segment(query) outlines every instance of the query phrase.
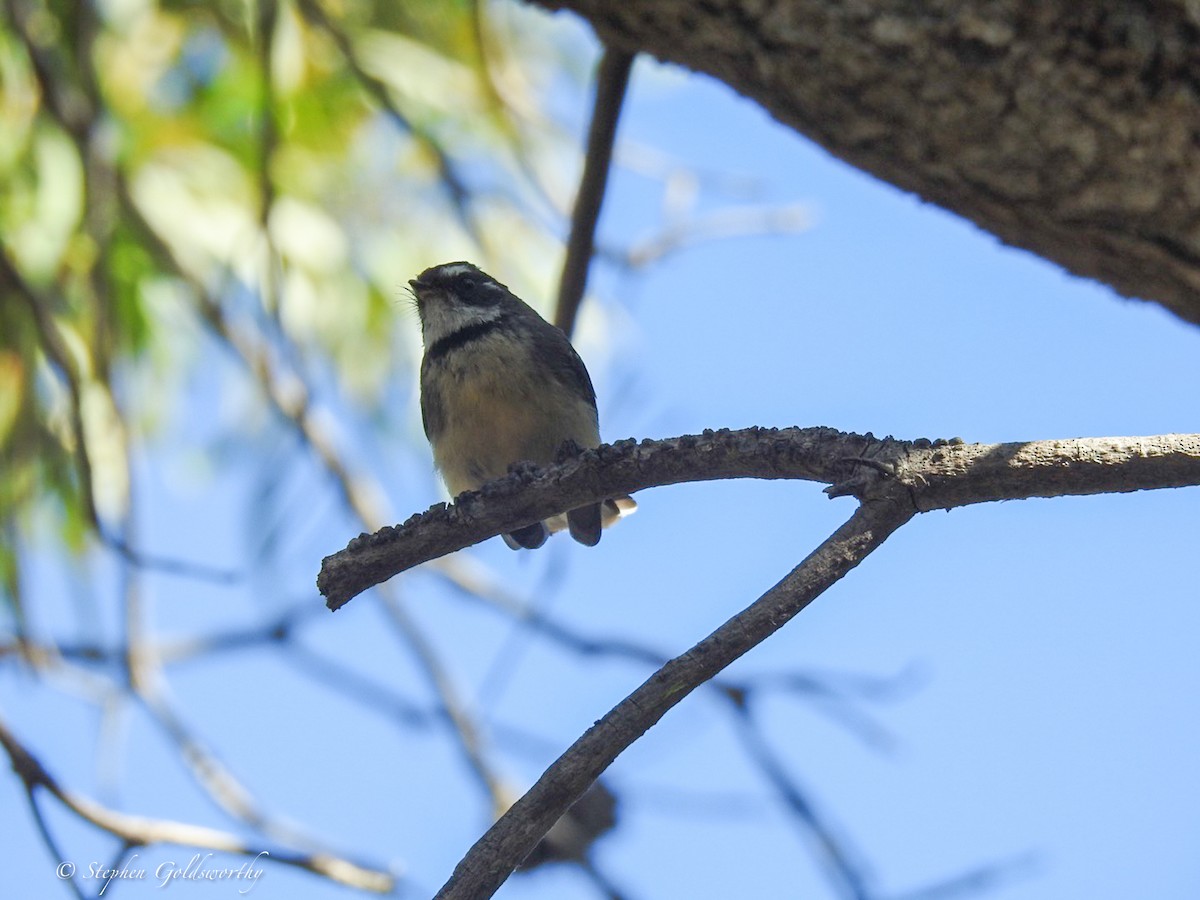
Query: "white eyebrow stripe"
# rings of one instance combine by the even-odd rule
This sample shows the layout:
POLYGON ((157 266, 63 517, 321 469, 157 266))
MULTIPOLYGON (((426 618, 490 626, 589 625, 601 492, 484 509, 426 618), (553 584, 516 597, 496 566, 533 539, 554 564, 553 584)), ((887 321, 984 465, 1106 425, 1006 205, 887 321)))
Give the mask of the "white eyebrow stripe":
POLYGON ((464 263, 457 263, 453 264, 447 264, 439 267, 434 271, 438 276, 451 277, 469 273, 474 270, 474 266, 464 263))

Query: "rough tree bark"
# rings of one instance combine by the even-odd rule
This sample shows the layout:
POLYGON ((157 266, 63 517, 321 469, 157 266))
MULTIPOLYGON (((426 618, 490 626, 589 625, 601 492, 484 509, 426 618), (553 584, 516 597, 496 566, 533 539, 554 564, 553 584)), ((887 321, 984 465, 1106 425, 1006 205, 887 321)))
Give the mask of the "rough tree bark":
POLYGON ((1074 2, 1070 0, 925 0, 626 0, 534 0, 545 7, 571 9, 588 18, 604 41, 710 74, 763 105, 772 115, 859 168, 969 219, 1007 242, 1058 263, 1076 274, 1105 282, 1124 295, 1157 301, 1190 322, 1200 322, 1200 3, 1178 0, 1074 2))

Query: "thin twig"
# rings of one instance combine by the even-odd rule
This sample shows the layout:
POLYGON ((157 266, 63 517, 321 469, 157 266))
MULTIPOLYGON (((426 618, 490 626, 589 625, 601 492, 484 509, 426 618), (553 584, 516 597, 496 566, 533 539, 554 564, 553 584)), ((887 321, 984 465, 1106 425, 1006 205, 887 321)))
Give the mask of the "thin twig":
POLYGON ((812 217, 810 209, 802 203, 777 206, 736 207, 723 209, 669 225, 660 232, 638 241, 623 249, 601 248, 596 253, 608 261, 629 269, 638 269, 659 261, 670 254, 703 242, 762 235, 794 234, 811 229, 812 217))
MULTIPOLYGON (((37 795, 27 782, 25 788, 27 802, 30 808, 38 833, 50 854, 51 858, 62 862, 65 857, 48 825, 37 801, 37 795)), ((80 900, 84 900, 84 894, 74 878, 67 879, 72 893, 80 900)), ((10 759, 13 754, 9 751, 10 759)), ((4 728, 0 722, 0 729, 4 728)), ((0 734, 0 741, 4 736, 0 734)), ((14 768, 16 768, 16 763, 14 759, 14 768)))
MULTIPOLYGON (((892 740, 880 725, 850 705, 851 698, 882 700, 895 696, 906 673, 885 678, 843 673, 823 673, 810 670, 767 671, 734 679, 722 677, 712 679, 708 684, 728 698, 744 704, 756 695, 772 692, 782 692, 803 696, 815 709, 874 749, 886 749, 892 740)), ((598 656, 625 660, 658 669, 670 659, 668 655, 648 645, 623 637, 590 635, 574 629, 540 611, 523 604, 504 602, 505 598, 495 598, 472 594, 470 598, 507 616, 519 625, 569 651, 585 657, 598 656)))
POLYGON ((498 810, 506 805, 505 798, 510 794, 507 786, 485 756, 483 735, 472 716, 470 716, 434 646, 419 628, 398 597, 385 593, 383 606, 398 633, 415 658, 438 703, 440 713, 449 723, 457 745, 472 773, 498 810))
POLYGON ((76 467, 80 483, 79 491, 85 517, 89 525, 99 534, 103 531, 95 502, 92 463, 88 453, 83 417, 83 375, 52 315, 45 300, 36 293, 9 259, 4 247, 0 245, 0 287, 6 288, 24 303, 30 313, 42 351, 53 368, 57 369, 67 389, 70 424, 74 446, 76 467))
POLYGON ((931 885, 893 896, 893 900, 951 900, 990 892, 1020 877, 1028 877, 1039 868, 1040 862, 1037 854, 1030 852, 999 862, 978 866, 931 885))
POLYGON ((596 92, 580 184, 576 196, 561 277, 554 323, 568 335, 572 333, 578 309, 584 295, 594 244, 595 234, 610 169, 616 130, 634 58, 634 53, 606 46, 599 64, 596 92))
MULTIPOLYGON (((301 622, 320 613, 320 609, 309 601, 285 611, 275 619, 259 625, 191 637, 148 642, 144 650, 165 664, 175 664, 208 657, 213 654, 259 648, 289 639, 301 622)), ((110 647, 97 642, 65 642, 43 643, 32 641, 0 643, 0 659, 20 655, 36 667, 46 667, 59 659, 83 663, 110 664, 119 662, 129 650, 123 646, 110 647)))
POLYGON ((134 548, 125 539, 110 532, 101 519, 95 502, 94 475, 83 418, 83 398, 85 377, 72 354, 50 310, 48 301, 38 294, 15 267, 0 243, 0 290, 6 289, 26 304, 38 335, 39 344, 47 359, 59 373, 67 389, 68 412, 82 509, 88 526, 100 542, 126 561, 140 568, 178 576, 219 583, 231 583, 242 578, 239 573, 198 563, 149 554, 134 548))
POLYGON ((276 197, 276 190, 271 168, 279 138, 275 117, 276 94, 273 76, 274 56, 274 39, 278 16, 278 0, 257 0, 257 14, 254 38, 258 64, 258 75, 260 94, 258 105, 258 154, 257 169, 259 204, 259 225, 264 247, 264 262, 261 281, 263 305, 275 328, 282 331, 280 284, 282 280, 277 270, 281 263, 271 234, 270 219, 276 197))
POLYGON ((401 111, 391 95, 391 91, 386 83, 368 72, 362 62, 352 40, 327 14, 318 0, 298 0, 298 7, 305 18, 317 25, 328 34, 338 48, 350 70, 369 95, 378 103, 388 117, 401 131, 412 136, 422 147, 433 155, 441 183, 461 224, 477 245, 483 246, 482 237, 470 205, 471 192, 452 159, 429 132, 419 127, 401 111))
POLYGON ((817 847, 813 857, 823 864, 836 891, 850 900, 869 900, 875 894, 870 888, 868 871, 856 851, 819 812, 814 802, 788 772, 761 732, 746 703, 730 703, 739 723, 735 731, 747 753, 783 801, 795 820, 803 827, 805 834, 817 847))
MULTIPOLYGON (((305 854, 287 850, 251 846, 234 834, 216 829, 181 822, 135 816, 111 810, 88 798, 64 789, 9 730, 4 722, 0 720, 0 741, 33 804, 37 789, 45 789, 77 817, 133 846, 167 844, 207 849, 258 858, 264 854, 272 861, 298 867, 352 887, 384 893, 393 890, 396 878, 390 873, 325 853, 305 854)), ((51 838, 50 847, 59 859, 63 859, 51 838)), ((41 823, 40 814, 34 817, 41 823)))
MULTIPOLYGON (((121 196, 128 214, 167 265, 195 286, 203 319, 222 342, 233 351, 257 383, 268 403, 295 431, 333 479, 347 507, 365 528, 378 528, 384 518, 379 499, 385 494, 373 479, 351 472, 312 406, 307 384, 297 374, 285 379, 275 374, 267 344, 234 328, 220 303, 192 279, 169 247, 142 216, 123 182, 121 196)), ((384 597, 399 634, 425 674, 452 734, 495 806, 501 806, 505 793, 500 790, 501 780, 491 769, 482 748, 482 739, 427 638, 413 618, 405 613, 398 599, 391 595, 384 597)), ((447 566, 441 573, 453 582, 454 570, 447 566)))
POLYGON ((80 152, 81 160, 87 157, 83 149, 95 118, 95 113, 86 91, 68 78, 64 73, 68 66, 65 61, 61 41, 48 42, 36 40, 33 33, 33 20, 36 14, 46 15, 45 5, 19 0, 7 0, 6 9, 24 48, 29 57, 42 99, 53 118, 60 124, 80 152))
POLYGON ((253 794, 187 724, 170 703, 162 687, 147 680, 136 689, 135 696, 147 713, 175 746, 195 782, 217 807, 231 817, 279 841, 299 846, 313 843, 308 837, 295 828, 271 816, 253 794))

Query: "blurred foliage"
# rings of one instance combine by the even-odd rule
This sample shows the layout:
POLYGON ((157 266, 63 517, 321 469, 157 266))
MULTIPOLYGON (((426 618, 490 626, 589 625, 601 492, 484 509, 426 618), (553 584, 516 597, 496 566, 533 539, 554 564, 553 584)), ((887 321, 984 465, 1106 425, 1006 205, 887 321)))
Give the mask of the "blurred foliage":
POLYGON ((0 576, 8 605, 20 616, 20 539, 55 539, 78 552, 94 536, 119 546, 130 507, 130 455, 180 412, 182 391, 205 358, 202 341, 207 334, 237 350, 250 384, 290 376, 304 396, 315 373, 335 381, 332 390, 370 420, 397 379, 410 379, 419 337, 405 308, 407 277, 432 262, 470 256, 534 296, 546 296, 559 257, 562 217, 577 161, 577 138, 545 112, 583 81, 586 47, 563 23, 508 2, 481 5, 467 0, 263 0, 256 2, 5 0, 0 25, 0 453, 0 576))

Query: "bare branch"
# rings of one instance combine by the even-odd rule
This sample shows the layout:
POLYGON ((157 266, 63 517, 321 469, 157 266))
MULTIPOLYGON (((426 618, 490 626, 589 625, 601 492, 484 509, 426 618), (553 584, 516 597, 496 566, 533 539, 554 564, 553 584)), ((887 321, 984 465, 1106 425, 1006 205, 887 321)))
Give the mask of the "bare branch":
POLYGON ((569 462, 543 470, 517 467, 508 476, 485 485, 481 491, 460 494, 453 505, 437 504, 398 527, 385 528, 353 540, 345 550, 324 559, 317 583, 330 609, 337 609, 360 592, 414 566, 497 535, 505 524, 528 524, 597 499, 616 496, 650 486, 702 480, 743 477, 805 478, 818 481, 832 481, 829 472, 838 467, 846 473, 845 459, 866 455, 873 440, 825 428, 776 430, 760 429, 713 432, 661 441, 624 441, 587 451, 569 462))
MULTIPOLYGON (((736 706, 746 706, 753 697, 769 693, 788 693, 804 698, 816 710, 875 750, 887 750, 893 741, 885 729, 851 703, 856 700, 884 701, 894 699, 913 683, 913 672, 909 669, 887 677, 797 669, 765 672, 736 679, 715 678, 708 684, 736 706)), ((527 605, 469 593, 469 598, 503 614, 535 635, 546 639, 566 650, 584 657, 602 656, 636 663, 655 669, 665 664, 670 656, 650 646, 621 636, 591 635, 573 628, 527 605)))
MULTIPOLYGON (((364 528, 378 528, 383 519, 379 498, 385 494, 369 473, 353 471, 342 456, 312 401, 307 383, 297 372, 276 373, 267 341, 256 334, 244 333, 233 326, 219 300, 190 277, 171 249, 146 221, 122 182, 121 198, 129 215, 165 265, 190 282, 197 292, 200 313, 218 338, 235 353, 259 387, 266 401, 297 433, 332 478, 346 505, 364 528)), ((494 807, 503 803, 500 777, 491 771, 483 751, 481 737, 427 638, 412 617, 407 615, 399 599, 388 596, 387 609, 399 635, 420 666, 461 751, 485 788, 494 807)), ((457 586, 467 589, 457 578, 452 567, 442 567, 441 574, 457 586)))
POLYGON ((925 511, 1003 500, 1126 492, 1200 485, 1200 434, 1170 434, 1138 437, 1118 437, 960 445, 940 448, 914 448, 897 474, 915 492, 918 509, 925 511))
POLYGON ((69 419, 74 442, 75 460, 79 483, 79 493, 87 523, 99 534, 103 529, 96 506, 93 482, 93 467, 89 456, 83 421, 83 400, 84 376, 55 321, 47 303, 24 278, 0 245, 0 285, 20 299, 28 309, 37 332, 39 344, 48 361, 62 376, 69 399, 69 419))
POLYGON ((635 54, 606 46, 600 62, 592 116, 580 185, 576 196, 561 277, 554 324, 570 335, 573 331, 576 315, 584 294, 593 250, 596 228, 609 174, 616 129, 635 54))
POLYGON ((999 862, 978 866, 935 884, 896 896, 894 900, 954 900, 995 890, 1021 877, 1028 877, 1039 868, 1040 861, 1034 853, 1026 853, 999 862))
MULTIPOLYGON (((35 794, 26 786, 26 798, 39 834, 50 853, 52 858, 56 860, 64 860, 65 856, 53 835, 37 802, 35 794)), ((82 890, 74 878, 70 878, 68 882, 72 894, 80 900, 85 900, 82 890)))
POLYGON ((803 830, 804 836, 816 845, 815 858, 824 865, 831 882, 840 895, 855 900, 869 900, 873 894, 867 867, 853 847, 819 811, 813 801, 789 773, 762 733, 747 704, 733 704, 741 726, 734 730, 749 757, 753 760, 803 830))
POLYGON ((659 261, 671 254, 704 242, 761 235, 794 234, 809 230, 812 225, 812 212, 808 206, 799 203, 774 206, 754 206, 727 208, 690 219, 674 222, 659 232, 636 242, 626 248, 603 248, 598 251, 606 259, 630 269, 638 269, 659 261))
POLYGON ((507 793, 505 784, 486 757, 482 733, 466 706, 433 644, 429 641, 397 597, 389 595, 384 598, 384 608, 399 635, 415 658, 435 697, 441 714, 450 725, 458 747, 471 771, 486 794, 496 806, 501 806, 507 793))
POLYGON ((141 684, 135 685, 134 695, 154 722, 174 745, 193 780, 209 799, 227 815, 276 840, 298 846, 313 843, 299 829, 271 815, 255 795, 184 720, 168 699, 166 691, 146 674, 141 684))
POLYGON ((324 559, 317 583, 333 611, 366 589, 419 564, 583 504, 652 487, 685 482, 734 478, 801 479, 828 483, 828 495, 867 498, 884 482, 904 488, 919 512, 999 500, 1120 492, 1200 485, 1200 434, 985 444, 880 439, 818 428, 723 430, 665 440, 623 441, 585 452, 573 460, 543 470, 518 466, 507 476, 458 497, 453 505, 439 504, 399 525, 355 538, 345 549, 324 559))
MULTIPOLYGON (((0 720, 0 742, 9 757, 14 770, 22 780, 31 803, 36 807, 34 796, 36 790, 45 789, 79 818, 119 838, 129 846, 168 844, 207 849, 257 858, 264 854, 264 848, 249 845, 236 835, 216 829, 180 822, 135 816, 111 810, 92 800, 64 789, 8 729, 4 722, 0 720)), ((396 880, 392 874, 325 853, 303 854, 288 850, 266 849, 267 857, 273 861, 297 867, 349 886, 384 893, 394 890, 396 880)))
POLYGON ((95 115, 88 93, 69 73, 71 66, 60 42, 44 43, 34 37, 34 19, 41 6, 24 0, 8 0, 5 7, 31 63, 46 108, 79 148, 81 159, 86 158, 85 146, 95 115))
POLYGON ((883 501, 861 505, 852 517, 774 588, 684 654, 670 661, 586 732, 543 775, 535 785, 472 847, 438 895, 441 900, 474 900, 491 896, 562 814, 621 753, 687 695, 781 627, 861 561, 916 512, 901 502, 883 501))

